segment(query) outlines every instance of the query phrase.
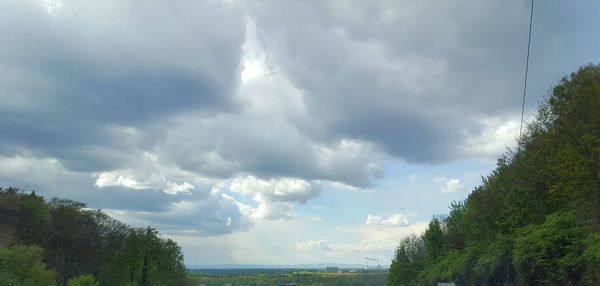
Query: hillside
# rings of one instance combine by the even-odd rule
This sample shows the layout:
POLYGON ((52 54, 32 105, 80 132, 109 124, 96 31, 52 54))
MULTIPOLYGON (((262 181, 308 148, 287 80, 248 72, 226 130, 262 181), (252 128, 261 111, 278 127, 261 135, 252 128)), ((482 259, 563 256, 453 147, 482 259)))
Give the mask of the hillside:
POLYGON ((161 238, 157 231, 151 228, 132 228, 110 217, 99 210, 90 210, 82 203, 64 199, 53 198, 49 202, 34 193, 29 194, 15 188, 0 188, 0 227, 2 231, 0 254, 0 285, 167 285, 186 285, 187 277, 180 247, 172 240, 161 238))
POLYGON ((461 285, 497 285, 507 283, 514 285, 600 285, 600 65, 589 65, 562 79, 545 102, 541 105, 536 119, 529 124, 518 148, 510 150, 498 160, 496 169, 463 201, 453 203, 447 216, 434 217, 423 235, 409 237, 401 241, 396 251, 387 285, 433 285, 439 281, 455 282, 461 285))
POLYGON ((16 232, 19 221, 19 209, 18 202, 14 201, 4 200, 0 200, 0 247, 4 247, 8 246, 13 239, 16 232))

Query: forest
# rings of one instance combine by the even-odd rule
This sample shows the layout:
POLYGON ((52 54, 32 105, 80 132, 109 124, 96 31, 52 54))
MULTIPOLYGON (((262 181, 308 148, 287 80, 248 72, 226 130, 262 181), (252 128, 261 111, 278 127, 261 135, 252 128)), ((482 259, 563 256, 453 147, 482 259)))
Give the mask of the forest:
POLYGON ((587 65, 560 81, 540 106, 535 120, 529 123, 517 147, 509 150, 497 161, 497 166, 465 200, 452 203, 448 215, 434 217, 423 234, 410 236, 400 241, 395 253, 386 285, 434 285, 439 282, 454 282, 460 285, 600 285, 600 65, 587 65))
POLYGON ((85 204, 71 200, 54 198, 47 202, 43 197, 15 188, 0 188, 0 241, 5 247, 0 248, 0 285, 26 286, 55 285, 81 286, 118 285, 140 286, 161 285, 187 285, 187 275, 180 247, 173 240, 162 238, 156 230, 151 228, 132 228, 110 217, 99 210, 88 209, 85 204))

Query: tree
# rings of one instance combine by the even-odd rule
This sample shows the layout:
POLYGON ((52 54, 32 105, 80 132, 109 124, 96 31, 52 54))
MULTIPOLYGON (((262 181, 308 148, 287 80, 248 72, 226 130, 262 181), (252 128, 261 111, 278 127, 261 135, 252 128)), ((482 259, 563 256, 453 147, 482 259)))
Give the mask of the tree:
POLYGON ((32 286, 45 285, 51 286, 56 285, 55 278, 55 273, 47 269, 46 264, 42 262, 43 252, 42 248, 35 246, 14 246, 0 249, 0 282, 7 283, 2 285, 32 286))
POLYGON ((443 256, 446 250, 445 244, 446 245, 444 232, 442 228, 442 224, 441 220, 437 218, 433 218, 429 224, 427 228, 422 237, 424 243, 426 256, 430 263, 434 263, 440 260, 443 256))
POLYGON ((584 232, 582 228, 577 225, 575 217, 572 213, 560 212, 548 216, 544 224, 529 226, 520 230, 514 246, 513 257, 513 262, 521 278, 526 284, 545 285, 560 285, 576 284, 580 281, 583 266, 584 232))
POLYGON ((386 283, 387 286, 406 285, 421 285, 422 283, 419 275, 425 265, 426 259, 425 246, 421 237, 415 235, 411 235, 401 240, 396 250, 394 258, 390 266, 389 274, 386 283))
POLYGON ((570 203, 578 209, 585 220, 593 226, 596 232, 600 230, 600 94, 600 65, 589 65, 579 69, 576 73, 562 79, 559 85, 554 88, 552 96, 548 99, 548 116, 557 138, 562 147, 555 161, 564 163, 555 166, 554 170, 557 176, 554 188, 555 193, 566 195, 570 203))
POLYGON ((51 209, 51 216, 53 228, 53 234, 48 244, 48 260, 50 265, 59 271, 59 283, 66 283, 67 280, 76 276, 88 273, 93 273, 97 271, 97 263, 99 259, 100 241, 100 235, 98 226, 93 216, 90 211, 84 210, 85 204, 71 200, 54 198, 50 203, 51 209))
MULTIPOLYGON (((172 240, 161 238, 156 230, 149 227, 135 229, 121 223, 98 210, 88 210, 83 203, 65 199, 52 199, 49 203, 35 194, 26 194, 21 190, 14 188, 0 189, 1 215, 9 214, 13 220, 17 231, 13 242, 31 245, 40 245, 35 249, 46 250, 35 255, 44 257, 39 259, 56 271, 59 284, 64 285, 70 280, 82 283, 90 280, 84 275, 92 275, 99 285, 186 285, 187 275, 180 247, 172 240)), ((5 265, 0 270, 0 285, 21 285, 22 275, 5 265)), ((52 285, 42 283, 34 285, 52 285)))
POLYGON ((587 285, 597 285, 600 280, 600 233, 594 233, 589 236, 585 241, 586 249, 583 255, 587 263, 582 284, 587 285))
POLYGON ((17 236, 18 242, 26 245, 33 244, 44 246, 48 243, 49 234, 52 232, 52 225, 50 211, 50 207, 45 203, 43 198, 32 194, 28 195, 21 195, 19 200, 20 214, 20 221, 18 225, 17 236))

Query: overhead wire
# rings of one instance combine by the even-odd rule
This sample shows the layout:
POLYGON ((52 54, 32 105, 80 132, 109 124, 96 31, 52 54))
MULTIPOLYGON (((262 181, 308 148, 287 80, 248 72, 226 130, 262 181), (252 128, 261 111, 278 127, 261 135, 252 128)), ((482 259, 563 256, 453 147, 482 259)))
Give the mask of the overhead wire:
POLYGON ((520 149, 522 137, 522 132, 524 116, 525 104, 527 88, 528 75, 528 71, 530 55, 531 40, 532 30, 533 17, 534 7, 534 0, 532 0, 531 3, 530 15, 529 28, 528 40, 527 51, 524 82, 522 99, 521 114, 519 134, 518 150, 520 149))
MULTIPOLYGON (((520 123, 519 134, 517 145, 517 155, 521 149, 522 141, 522 131, 523 127, 525 106, 527 89, 528 74, 530 54, 531 41, 532 29, 533 18, 534 8, 534 0, 531 0, 529 27, 528 37, 527 52, 525 69, 525 73, 523 87, 520 123)), ((506 282, 505 280, 506 285, 509 285, 510 271, 511 251, 512 247, 509 247, 508 251, 506 275, 506 282)))

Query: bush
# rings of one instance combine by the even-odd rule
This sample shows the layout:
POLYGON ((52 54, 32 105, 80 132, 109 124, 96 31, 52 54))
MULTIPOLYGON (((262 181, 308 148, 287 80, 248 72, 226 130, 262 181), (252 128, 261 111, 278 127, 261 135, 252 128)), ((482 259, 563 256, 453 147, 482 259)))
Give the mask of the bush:
POLYGON ((99 284, 96 280, 94 276, 89 274, 87 275, 82 275, 71 279, 67 281, 67 286, 98 286, 99 284))
POLYGON ((547 285, 559 285, 577 284, 580 278, 581 268, 583 264, 583 245, 584 231, 576 224, 575 217, 572 213, 559 212, 548 216, 543 224, 524 228, 519 234, 514 245, 514 255, 513 259, 514 265, 521 278, 526 284, 547 285))

